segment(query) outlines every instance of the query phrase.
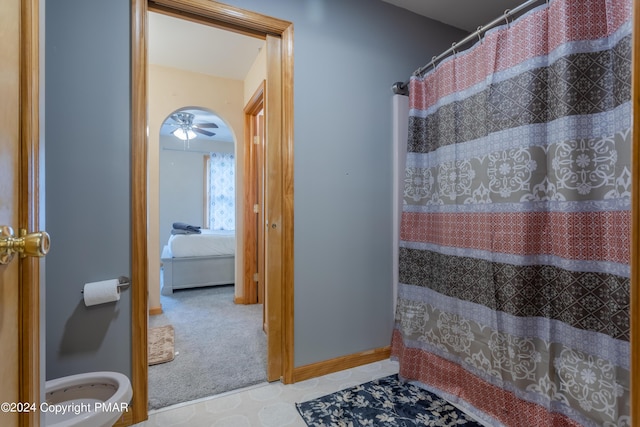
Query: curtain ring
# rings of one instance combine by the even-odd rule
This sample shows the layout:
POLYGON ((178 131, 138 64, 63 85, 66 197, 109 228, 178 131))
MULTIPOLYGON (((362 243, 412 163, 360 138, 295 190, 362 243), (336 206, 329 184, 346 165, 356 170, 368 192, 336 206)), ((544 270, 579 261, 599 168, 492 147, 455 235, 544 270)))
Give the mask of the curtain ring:
POLYGON ((504 13, 504 16, 507 28, 509 28, 510 27, 509 16, 511 9, 506 9, 504 13))
POLYGON ((457 43, 458 42, 453 42, 451 48, 452 51, 454 55, 457 54, 455 47, 456 47, 457 43))
POLYGON ((483 26, 481 25, 477 27, 477 33, 479 42, 482 43, 482 37, 481 32, 482 34, 483 26))
POLYGON ((431 67, 434 68, 435 68, 435 63, 437 56, 434 55, 432 58, 431 63, 431 67))

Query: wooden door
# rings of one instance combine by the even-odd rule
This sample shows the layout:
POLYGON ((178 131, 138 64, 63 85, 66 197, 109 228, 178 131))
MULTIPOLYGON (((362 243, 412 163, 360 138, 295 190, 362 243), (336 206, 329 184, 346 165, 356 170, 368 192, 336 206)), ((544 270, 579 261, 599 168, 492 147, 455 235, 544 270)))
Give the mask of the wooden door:
MULTIPOLYGON (((3 41, 0 45, 1 68, 0 95, 0 135, 0 225, 16 226, 19 220, 18 213, 20 161, 19 126, 19 45, 20 3, 14 0, 5 2, 0 19, 0 28, 2 28, 3 41)), ((3 387, 0 387, 0 402, 19 402, 19 334, 19 273, 18 262, 15 261, 0 267, 0 358, 3 362, 0 366, 0 376, 3 387)), ((18 413, 0 411, 0 425, 7 426, 18 425, 18 413)))
MULTIPOLYGON (((37 0, 5 0, 0 15, 0 58, 0 147, 0 233, 6 245, 10 226, 16 235, 20 229, 30 230, 37 226, 38 174, 38 91, 39 70, 38 59, 38 25, 39 13, 37 0)), ((0 397, 0 401, 5 405, 0 412, 0 426, 40 426, 39 315, 39 264, 37 260, 16 255, 11 257, 6 250, 0 250, 0 315, 0 397)))

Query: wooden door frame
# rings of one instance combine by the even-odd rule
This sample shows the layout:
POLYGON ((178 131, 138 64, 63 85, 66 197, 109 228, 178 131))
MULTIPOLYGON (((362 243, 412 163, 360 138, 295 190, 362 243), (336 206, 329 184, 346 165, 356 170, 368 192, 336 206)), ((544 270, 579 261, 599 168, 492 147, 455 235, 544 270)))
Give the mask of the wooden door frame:
POLYGON ((262 81, 244 108, 244 155, 243 159, 244 185, 243 239, 244 245, 243 287, 242 302, 247 304, 264 303, 254 283, 258 282, 258 288, 264 285, 264 248, 263 250, 265 220, 264 216, 263 183, 264 162, 262 140, 257 145, 253 139, 261 130, 256 126, 255 117, 261 110, 266 112, 264 99, 266 82, 262 81), (258 212, 252 209, 253 204, 258 204, 258 212), (254 274, 258 274, 257 280, 254 279, 254 274))
MULTIPOLYGON (((21 0, 20 32, 20 121, 19 222, 19 228, 32 232, 40 229, 40 186, 43 179, 40 175, 40 94, 40 0, 21 0)), ((34 403, 39 408, 41 391, 40 350, 40 316, 41 312, 40 291, 40 259, 28 257, 12 261, 19 262, 19 318, 19 357, 20 362, 19 377, 19 401, 34 403)), ((40 411, 19 413, 20 426, 40 426, 40 411)))
POLYGON ((132 283, 141 285, 132 287, 132 378, 133 398, 131 406, 132 422, 136 423, 147 419, 148 391, 147 343, 148 282, 147 259, 147 141, 146 130, 148 125, 147 108, 148 91, 147 72, 147 13, 150 9, 177 17, 267 40, 267 74, 265 104, 270 113, 267 119, 265 153, 267 165, 265 185, 269 201, 265 212, 270 225, 266 238, 269 254, 266 269, 267 291, 265 309, 270 327, 267 348, 269 354, 267 372, 277 373, 276 378, 269 375, 269 380, 280 379, 285 383, 293 382, 293 135, 293 25, 289 22, 207 0, 131 0, 132 76, 132 213, 132 276, 132 283))

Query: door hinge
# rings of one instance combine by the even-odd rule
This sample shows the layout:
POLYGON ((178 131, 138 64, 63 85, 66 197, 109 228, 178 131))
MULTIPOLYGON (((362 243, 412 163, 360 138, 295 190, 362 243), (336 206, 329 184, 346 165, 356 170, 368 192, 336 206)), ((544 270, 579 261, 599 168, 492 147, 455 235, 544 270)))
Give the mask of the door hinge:
POLYGON ((254 135, 253 139, 253 143, 257 145, 258 144, 259 144, 260 139, 258 135, 254 135))
POLYGON ((259 206, 258 204, 254 204, 253 207, 253 212, 255 213, 259 213, 259 206))
POLYGON ((254 273, 253 278, 254 281, 257 282, 259 281, 259 277, 258 273, 254 273))

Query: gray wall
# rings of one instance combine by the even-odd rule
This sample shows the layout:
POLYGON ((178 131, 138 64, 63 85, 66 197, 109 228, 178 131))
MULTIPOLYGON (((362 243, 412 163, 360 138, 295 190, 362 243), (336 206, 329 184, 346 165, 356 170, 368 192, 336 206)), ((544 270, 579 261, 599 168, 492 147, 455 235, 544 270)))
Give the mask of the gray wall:
MULTIPOLYGON (((392 158, 391 83, 408 78, 415 69, 465 35, 460 31, 375 0, 226 0, 229 4, 294 22, 295 212, 295 361, 296 367, 390 344, 392 325, 392 158)), ((129 200, 128 183, 128 58, 127 1, 63 0, 47 3, 47 98, 47 215, 54 245, 47 263, 47 377, 73 370, 104 369, 129 370, 128 310, 129 294, 118 305, 118 315, 109 306, 89 311, 76 301, 81 282, 116 276, 128 267, 129 200), (60 353, 63 332, 76 330, 66 353, 60 353), (109 321, 100 341, 86 324, 100 324, 109 321), (86 338, 101 344, 87 350, 86 338), (75 132, 62 132, 70 123, 75 132), (96 244, 86 241, 89 236, 98 240, 96 244)))
POLYGON ((114 370, 130 375, 131 341, 130 329, 131 319, 130 292, 124 291, 119 302, 89 307, 84 306, 80 292, 84 283, 130 275, 130 73, 129 0, 57 0, 46 4, 45 136, 46 222, 52 241, 51 251, 46 260, 46 379, 83 372, 101 370, 114 370))
POLYGON ((407 80, 413 71, 464 36, 463 32, 380 1, 366 0, 274 0, 266 2, 251 0, 227 0, 229 4, 294 22, 294 101, 295 293, 295 367, 367 350, 390 345, 393 320, 392 297, 392 141, 391 86, 394 82, 407 80))

